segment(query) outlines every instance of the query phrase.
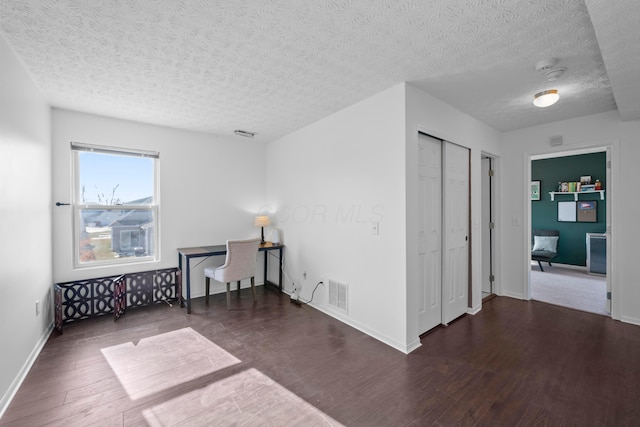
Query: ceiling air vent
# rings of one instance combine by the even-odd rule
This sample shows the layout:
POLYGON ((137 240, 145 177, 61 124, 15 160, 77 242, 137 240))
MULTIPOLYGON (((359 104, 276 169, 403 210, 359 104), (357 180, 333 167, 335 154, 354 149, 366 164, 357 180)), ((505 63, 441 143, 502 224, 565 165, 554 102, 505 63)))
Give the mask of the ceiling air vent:
POLYGON ((234 131, 235 134, 241 136, 249 138, 252 138, 256 135, 254 134, 256 133, 252 132, 241 130, 240 131, 239 129, 234 131))

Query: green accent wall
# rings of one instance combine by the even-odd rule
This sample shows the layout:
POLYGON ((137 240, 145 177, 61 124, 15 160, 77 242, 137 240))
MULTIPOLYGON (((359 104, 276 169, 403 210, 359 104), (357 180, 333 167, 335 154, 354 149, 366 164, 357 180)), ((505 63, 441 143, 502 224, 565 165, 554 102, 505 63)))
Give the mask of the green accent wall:
POLYGON ((597 222, 558 222, 557 217, 557 201, 573 201, 573 195, 556 195, 555 201, 551 202, 549 191, 557 191, 558 182, 579 181, 581 176, 591 175, 593 184, 597 178, 601 181, 603 189, 607 191, 606 178, 606 152, 600 152, 580 155, 531 161, 531 179, 541 181, 541 199, 537 201, 531 201, 531 221, 533 230, 537 228, 558 230, 560 234, 558 245, 558 255, 553 262, 579 266, 586 266, 586 233, 604 233, 606 229, 606 206, 607 192, 605 191, 605 201, 600 200, 600 193, 581 194, 578 201, 585 201, 592 200, 597 201, 597 222))

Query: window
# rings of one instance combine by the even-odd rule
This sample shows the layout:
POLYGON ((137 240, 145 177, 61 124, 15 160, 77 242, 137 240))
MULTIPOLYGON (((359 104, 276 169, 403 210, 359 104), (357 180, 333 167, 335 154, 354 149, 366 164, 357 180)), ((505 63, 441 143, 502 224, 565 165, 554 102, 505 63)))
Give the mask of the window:
POLYGON ((75 143, 71 143, 74 169, 74 246, 76 267, 118 264, 130 262, 153 261, 159 259, 156 252, 158 237, 158 197, 157 172, 159 156, 156 152, 137 151, 75 143))

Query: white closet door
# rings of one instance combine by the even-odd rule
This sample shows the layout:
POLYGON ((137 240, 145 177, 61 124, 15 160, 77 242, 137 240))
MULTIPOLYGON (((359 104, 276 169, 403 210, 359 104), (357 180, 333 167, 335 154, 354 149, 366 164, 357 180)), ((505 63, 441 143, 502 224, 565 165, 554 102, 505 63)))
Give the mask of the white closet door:
POLYGON ((447 324, 456 318, 466 313, 468 305, 468 291, 469 279, 468 275, 469 255, 469 149, 447 142, 443 142, 443 192, 444 205, 443 228, 444 234, 443 250, 442 323, 447 324))
POLYGON ((423 134, 419 134, 418 143, 418 192, 419 218, 418 241, 419 287, 420 292, 419 299, 418 320, 420 333, 424 333, 441 323, 442 315, 441 296, 442 276, 441 272, 442 258, 442 142, 423 134))

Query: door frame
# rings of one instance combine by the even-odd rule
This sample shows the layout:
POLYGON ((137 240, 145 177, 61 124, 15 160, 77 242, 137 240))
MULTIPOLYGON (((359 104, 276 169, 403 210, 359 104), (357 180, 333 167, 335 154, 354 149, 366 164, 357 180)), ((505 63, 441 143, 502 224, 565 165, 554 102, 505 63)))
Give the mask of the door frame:
MULTIPOLYGON (((482 167, 483 160, 488 158, 490 161, 490 168, 493 172, 493 176, 489 177, 486 182, 484 175, 481 177, 482 193, 484 195, 484 186, 489 185, 489 201, 482 197, 481 203, 480 228, 481 247, 484 249, 484 244, 488 239, 489 255, 489 273, 492 273, 494 277, 493 283, 490 284, 491 288, 491 293, 495 295, 500 295, 498 288, 499 276, 497 268, 499 259, 497 251, 499 240, 498 241, 499 228, 497 219, 499 215, 498 204, 499 199, 497 174, 498 170, 498 156, 483 151, 480 155, 481 161, 481 173, 484 174, 482 167), (495 227, 486 234, 487 224, 484 223, 484 209, 488 203, 490 219, 495 227)), ((482 273, 482 280, 484 281, 485 256, 487 256, 483 250, 481 263, 482 273)))
MULTIPOLYGON (((548 147, 537 152, 524 152, 524 172, 523 189, 521 194, 528 195, 530 191, 531 171, 531 161, 545 157, 559 157, 568 156, 591 152, 606 151, 608 165, 606 169, 607 188, 606 192, 607 196, 606 213, 607 257, 606 261, 607 269, 607 289, 611 292, 610 311, 611 319, 620 320, 619 310, 621 298, 620 288, 617 284, 616 275, 617 246, 615 244, 615 234, 616 214, 615 201, 618 197, 617 188, 619 188, 620 178, 619 168, 620 162, 620 141, 618 137, 607 141, 595 141, 581 145, 548 147)), ((524 251, 526 258, 522 261, 525 267, 523 280, 524 286, 524 299, 531 300, 531 270, 530 266, 531 252, 531 203, 528 197, 523 197, 524 206, 523 211, 525 215, 524 222, 524 239, 526 250, 524 251)))

